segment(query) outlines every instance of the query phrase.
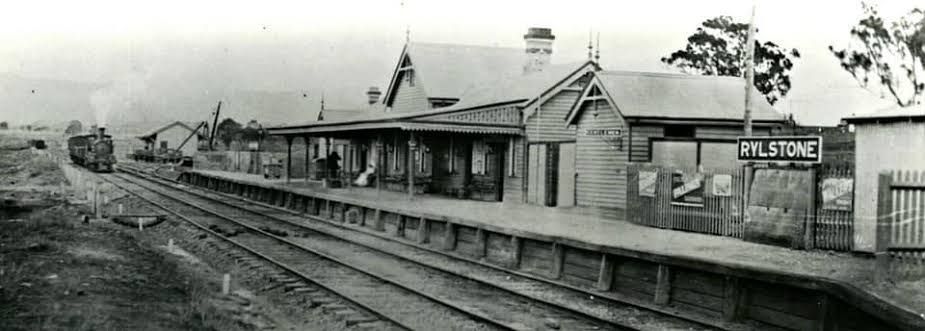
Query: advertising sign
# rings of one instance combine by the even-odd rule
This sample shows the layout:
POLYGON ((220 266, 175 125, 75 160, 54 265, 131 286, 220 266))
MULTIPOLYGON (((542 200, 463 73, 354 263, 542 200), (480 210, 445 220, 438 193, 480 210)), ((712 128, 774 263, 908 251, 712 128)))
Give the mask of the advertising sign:
POLYGON ((731 196, 732 188, 732 176, 728 174, 714 174, 712 180, 712 194, 715 196, 731 196))
POLYGON ((649 197, 655 197, 658 172, 656 171, 639 171, 639 176, 638 185, 639 195, 649 197))
POLYGON ((770 136, 768 137, 739 137, 737 140, 737 152, 739 161, 772 162, 797 162, 820 163, 822 158, 822 138, 818 136, 810 136, 780 137, 770 136))
POLYGON ((672 176, 672 203, 678 203, 703 204, 703 178, 701 174, 687 175, 679 173, 674 173, 672 176))
POLYGON ((822 183, 822 189, 823 209, 828 210, 851 211, 853 207, 853 178, 825 178, 822 183))

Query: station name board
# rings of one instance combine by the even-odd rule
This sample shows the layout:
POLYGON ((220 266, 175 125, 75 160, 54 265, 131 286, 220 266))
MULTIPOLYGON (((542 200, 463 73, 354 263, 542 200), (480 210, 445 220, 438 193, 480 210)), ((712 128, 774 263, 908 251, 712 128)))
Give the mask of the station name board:
POLYGON ((738 161, 744 161, 767 162, 797 162, 820 163, 822 155, 822 138, 818 136, 772 137, 740 137, 737 139, 738 161))
POLYGON ((620 129, 589 129, 585 131, 585 135, 590 136, 621 136, 622 134, 622 130, 620 129))

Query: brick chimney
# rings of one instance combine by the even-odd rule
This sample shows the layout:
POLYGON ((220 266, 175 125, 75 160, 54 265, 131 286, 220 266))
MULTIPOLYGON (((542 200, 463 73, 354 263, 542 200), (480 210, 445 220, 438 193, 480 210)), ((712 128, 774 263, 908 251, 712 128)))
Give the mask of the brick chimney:
POLYGON ((552 53, 552 45, 555 37, 551 32, 551 28, 530 27, 524 37, 525 42, 526 62, 524 69, 524 73, 542 71, 545 66, 549 64, 552 53))

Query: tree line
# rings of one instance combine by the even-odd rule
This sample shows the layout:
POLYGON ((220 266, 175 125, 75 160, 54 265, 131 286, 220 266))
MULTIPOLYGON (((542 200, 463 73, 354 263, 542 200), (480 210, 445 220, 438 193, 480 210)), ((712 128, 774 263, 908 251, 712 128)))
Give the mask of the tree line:
MULTIPOLYGON (((879 87, 881 98, 891 98, 898 106, 903 107, 921 103, 921 96, 925 91, 925 16, 921 8, 913 8, 905 15, 891 22, 882 17, 875 6, 862 3, 862 18, 848 31, 853 42, 846 48, 838 48, 829 45, 829 50, 845 71, 851 74, 861 87, 874 91, 879 87)), ((748 24, 737 22, 728 16, 719 16, 705 20, 688 38, 685 47, 661 58, 661 62, 692 74, 730 76, 743 76, 745 68, 748 24)), ((760 42, 755 28, 754 85, 772 106, 788 94, 792 87, 790 73, 801 54, 796 48, 788 49, 771 41, 760 42)))

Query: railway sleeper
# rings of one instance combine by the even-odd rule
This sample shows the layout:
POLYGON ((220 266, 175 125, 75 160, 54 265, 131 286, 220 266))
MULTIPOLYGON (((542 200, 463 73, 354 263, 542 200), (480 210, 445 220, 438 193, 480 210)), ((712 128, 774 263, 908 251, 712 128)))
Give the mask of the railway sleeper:
POLYGON ((335 313, 335 315, 343 316, 344 315, 338 313, 348 311, 352 312, 352 310, 348 307, 342 304, 338 303, 332 303, 330 304, 324 305, 322 306, 322 310, 326 313, 335 313))
POLYGON ((290 292, 297 289, 305 287, 306 285, 305 283, 301 281, 296 281, 298 282, 293 282, 285 284, 284 287, 284 291, 286 292, 290 292))
POLYGON ((345 318, 345 322, 348 327, 355 326, 360 327, 363 323, 371 324, 378 321, 378 319, 374 317, 361 314, 356 314, 345 318))
POLYGON ((289 293, 291 294, 303 294, 314 293, 319 292, 319 289, 313 287, 303 286, 304 287, 299 287, 294 289, 289 293))

